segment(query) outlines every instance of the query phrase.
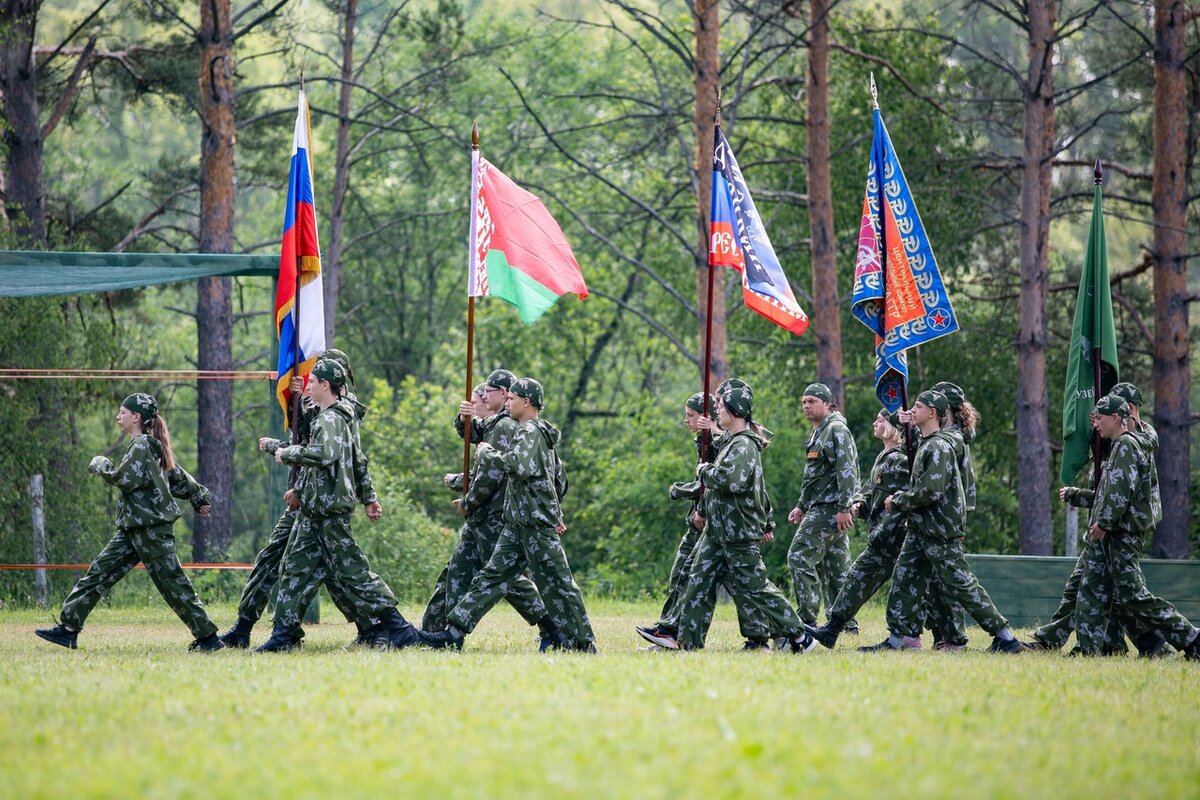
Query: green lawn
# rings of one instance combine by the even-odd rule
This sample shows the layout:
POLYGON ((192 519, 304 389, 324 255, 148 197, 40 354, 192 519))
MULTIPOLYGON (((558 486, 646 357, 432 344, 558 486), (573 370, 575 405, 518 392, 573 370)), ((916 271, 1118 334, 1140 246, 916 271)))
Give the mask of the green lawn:
MULTIPOLYGON (((654 621, 656 607, 597 602, 591 607, 601 655, 537 655, 535 634, 507 607, 490 615, 460 653, 411 650, 395 653, 343 649, 354 629, 345 623, 312 626, 303 652, 275 657, 228 651, 206 656, 186 652, 189 635, 165 607, 96 610, 74 653, 43 642, 31 633, 49 618, 48 612, 0 610, 0 797, 321 797, 408 796, 437 798, 570 797, 1005 797, 1172 798, 1200 796, 1200 664, 1182 661, 1084 660, 1044 654, 1001 657, 980 652, 988 640, 975 628, 971 653, 858 654, 853 647, 884 635, 878 609, 866 614, 862 638, 847 637, 839 649, 798 656, 741 653, 731 606, 720 608, 707 651, 687 654, 641 652, 632 625, 654 621)), ((228 624, 234 609, 218 605, 213 619, 228 624)), ((265 624, 255 634, 256 645, 269 631, 265 624)))

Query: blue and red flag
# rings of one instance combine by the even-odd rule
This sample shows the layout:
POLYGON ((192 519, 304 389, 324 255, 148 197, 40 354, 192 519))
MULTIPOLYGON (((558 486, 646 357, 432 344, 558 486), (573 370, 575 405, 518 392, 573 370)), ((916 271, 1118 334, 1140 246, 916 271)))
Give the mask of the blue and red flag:
POLYGON ((742 273, 743 298, 746 306, 778 325, 797 335, 803 334, 810 321, 798 304, 771 244, 729 144, 717 125, 714 132, 714 141, 708 262, 710 266, 730 266, 742 273))
POLYGON ((913 198, 878 108, 874 112, 874 133, 861 221, 852 298, 852 314, 875 333, 875 381, 879 400, 890 411, 898 411, 908 379, 906 350, 958 330, 958 324, 913 198))
POLYGON ((313 190, 309 111, 305 93, 300 91, 293 143, 283 230, 275 314, 279 344, 277 371, 277 396, 288 420, 290 399, 289 382, 296 375, 307 377, 320 354, 326 349, 321 268, 313 190))

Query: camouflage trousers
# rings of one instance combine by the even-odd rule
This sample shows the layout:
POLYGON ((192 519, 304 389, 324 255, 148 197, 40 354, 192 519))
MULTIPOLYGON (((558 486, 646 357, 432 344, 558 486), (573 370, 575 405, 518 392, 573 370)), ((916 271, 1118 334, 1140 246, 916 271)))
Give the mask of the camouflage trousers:
POLYGON ((714 595, 719 578, 724 574, 727 588, 740 613, 752 619, 763 620, 767 636, 755 638, 793 637, 799 634, 802 623, 780 590, 769 580, 757 541, 722 542, 703 534, 696 545, 691 569, 681 602, 678 639, 685 649, 703 648, 712 616, 712 606, 707 600, 714 595))
MULTIPOLYGON (((280 576, 280 570, 299 511, 286 510, 277 523, 263 549, 258 552, 242 593, 238 607, 238 617, 254 623, 263 615, 280 576)), ((347 620, 369 626, 374 621, 357 618, 355 609, 340 582, 332 576, 325 581, 331 599, 347 620)))
POLYGON ((838 533, 836 521, 837 507, 833 504, 823 504, 811 508, 804 514, 788 551, 788 563, 797 600, 796 612, 805 624, 816 625, 823 596, 828 608, 840 593, 850 567, 849 542, 847 533, 838 533))
POLYGON ((201 639, 217 632, 216 626, 212 623, 176 555, 172 524, 150 527, 121 530, 109 541, 65 599, 59 617, 61 623, 75 630, 81 630, 88 616, 105 592, 127 575, 139 562, 143 563, 153 583, 173 611, 188 627, 195 639, 201 639))
MULTIPOLYGON (((426 631, 440 631, 447 627, 447 613, 462 599, 475 577, 490 559, 503 527, 503 517, 497 513, 478 521, 469 521, 462 526, 459 539, 454 552, 438 578, 432 595, 426 606, 420 628, 426 631)), ((504 597, 529 625, 537 624, 546 614, 546 607, 532 579, 524 572, 513 580, 504 597)))
POLYGON ((890 634, 919 638, 923 627, 923 607, 930 589, 944 593, 948 600, 961 605, 985 631, 994 636, 1007 627, 1008 622, 995 607, 988 594, 970 570, 965 557, 962 537, 948 538, 914 529, 911 525, 895 567, 892 586, 888 599, 887 620, 890 634))
POLYGON ((308 513, 300 508, 291 540, 287 543, 280 570, 280 582, 274 621, 275 628, 302 635, 301 625, 305 611, 311 603, 322 583, 335 583, 340 585, 343 598, 356 620, 367 624, 395 607, 397 600, 388 585, 370 569, 367 557, 351 534, 351 515, 320 516, 308 513))
MULTIPOLYGON (((1073 570, 1064 587, 1060 604, 1053 614, 1049 622, 1037 628, 1033 633, 1033 637, 1046 645, 1059 649, 1065 646, 1076 625, 1077 604, 1082 602, 1096 611, 1085 611, 1085 616, 1094 618, 1099 612, 1107 619, 1103 633, 1092 631, 1086 636, 1094 643, 1103 640, 1097 651, 1106 654, 1122 654, 1127 652, 1124 636, 1125 630, 1120 617, 1107 613, 1111 603, 1112 588, 1101 542, 1086 539, 1073 570), (1088 564, 1094 576, 1089 585, 1088 596, 1080 598, 1081 579, 1088 564)), ((1141 632, 1130 629, 1133 636, 1141 632)))
POLYGON ((1197 629, 1170 604, 1150 593, 1145 584, 1140 565, 1140 558, 1144 537, 1141 533, 1110 532, 1100 542, 1103 559, 1088 560, 1084 565, 1076 608, 1076 636, 1081 652, 1088 654, 1100 654, 1105 643, 1108 620, 1115 612, 1124 615, 1143 630, 1156 630, 1176 649, 1181 650, 1188 646, 1198 634, 1197 629), (1101 563, 1107 568, 1107 574, 1098 568, 1101 563), (1111 594, 1105 591, 1111 580, 1111 594))
POLYGON ((869 533, 866 546, 849 569, 846 580, 827 613, 830 623, 840 628, 849 623, 861 608, 891 577, 905 539, 906 527, 904 516, 897 514, 885 514, 869 533))
POLYGON ((547 614, 566 636, 572 647, 583 649, 594 643, 595 639, 579 588, 573 577, 559 535, 551 528, 525 528, 505 523, 489 560, 475 576, 466 592, 446 617, 448 623, 469 634, 490 609, 506 596, 518 578, 528 571, 545 605, 547 614))
MULTIPOLYGON (((681 540, 670 575, 667 598, 662 610, 658 626, 677 635, 679 628, 679 621, 682 611, 682 601, 690 573, 696 546, 703 532, 688 524, 687 530, 681 540)), ((770 636, 766 623, 753 608, 736 606, 741 635, 747 639, 764 640, 770 636)), ((705 612, 702 626, 708 630, 717 602, 717 591, 719 586, 725 586, 728 592, 729 579, 727 570, 720 570, 713 584, 710 595, 701 599, 705 612)))

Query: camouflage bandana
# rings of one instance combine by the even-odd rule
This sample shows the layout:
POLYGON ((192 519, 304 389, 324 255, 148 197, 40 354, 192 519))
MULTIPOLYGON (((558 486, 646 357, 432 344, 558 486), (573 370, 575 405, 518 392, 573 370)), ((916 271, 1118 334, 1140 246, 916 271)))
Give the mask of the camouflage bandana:
POLYGON ((752 420, 753 404, 753 396, 751 387, 743 382, 739 381, 739 385, 733 385, 727 386, 721 397, 722 402, 728 411, 735 416, 748 421, 752 420))
POLYGON ((140 392, 130 395, 124 399, 121 405, 130 411, 139 414, 142 418, 143 422, 148 422, 158 415, 158 407, 155 398, 149 394, 140 392))
POLYGON ((833 398, 832 393, 828 386, 822 383, 813 383, 805 388, 802 396, 811 396, 828 403, 833 403, 833 398))
POLYGON ((965 395, 961 387, 955 384, 946 381, 942 381, 934 385, 932 389, 945 395, 951 407, 961 407, 965 401, 965 395))
POLYGON ((335 393, 346 385, 347 379, 346 371, 342 365, 333 359, 321 358, 312 369, 310 377, 329 382, 335 393))
POLYGON ((892 426, 898 430, 903 430, 903 425, 900 421, 898 412, 889 412, 886 408, 882 408, 878 414, 878 416, 887 420, 892 426))
POLYGON ((744 387, 748 385, 740 379, 732 378, 721 382, 716 389, 717 396, 723 395, 728 388, 735 387, 744 387))
POLYGON ((355 381, 352 369, 349 360, 348 355, 342 351, 337 349, 329 349, 324 352, 321 357, 325 359, 329 359, 334 361, 341 365, 345 371, 350 385, 355 385, 355 381))
POLYGON ((486 384, 479 384, 473 389, 472 394, 478 397, 484 397, 486 390, 486 384))
POLYGON ((486 381, 486 386, 505 390, 509 390, 512 386, 516 378, 511 371, 504 369, 496 369, 490 373, 486 381))
POLYGON ((1119 397, 1131 405, 1141 406, 1143 401, 1142 393, 1136 385, 1128 382, 1122 382, 1117 384, 1111 389, 1110 394, 1119 397))
POLYGON ((1118 415, 1124 419, 1130 417, 1130 411, 1127 401, 1113 393, 1103 397, 1096 403, 1095 410, 1099 415, 1118 415))
MULTIPOLYGON (((704 393, 694 393, 686 402, 686 407, 691 409, 699 414, 704 414, 704 393)), ((711 395, 709 397, 709 416, 715 418, 716 412, 716 398, 711 395)))
POLYGON ((531 378, 520 378, 514 380, 508 391, 513 395, 524 398, 529 399, 532 405, 539 410, 543 409, 544 393, 543 388, 540 383, 531 378))
POLYGON ((932 389, 923 392, 918 396, 917 401, 937 411, 939 415, 945 414, 949 407, 949 401, 946 395, 940 391, 932 389))

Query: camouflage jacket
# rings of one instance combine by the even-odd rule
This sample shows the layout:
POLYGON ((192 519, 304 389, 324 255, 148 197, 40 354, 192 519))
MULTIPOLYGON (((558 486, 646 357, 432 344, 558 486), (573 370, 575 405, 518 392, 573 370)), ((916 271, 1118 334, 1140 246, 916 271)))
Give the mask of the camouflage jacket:
MULTIPOLYGON (((502 514, 507 477, 503 468, 494 460, 486 467, 477 456, 472 470, 470 483, 462 505, 469 519, 479 521, 489 516, 502 514)), ((503 410, 501 413, 487 419, 483 441, 502 454, 513 446, 518 426, 515 420, 503 410)), ((462 483, 460 475, 457 488, 461 491, 462 483)))
POLYGON ((831 411, 814 429, 806 444, 806 458, 804 476, 800 496, 795 506, 804 512, 817 505, 834 504, 840 512, 848 510, 854 495, 859 489, 858 457, 855 442, 846 425, 844 416, 839 412, 831 411))
POLYGON ((699 478, 704 490, 703 503, 706 522, 705 534, 721 542, 734 542, 757 541, 768 528, 770 507, 764 480, 761 457, 764 444, 761 438, 751 431, 745 430, 731 435, 725 440, 713 462, 700 467, 699 478))
MULTIPOLYGON (((367 411, 367 407, 359 401, 354 394, 349 392, 338 403, 347 405, 354 412, 350 421, 355 447, 355 452, 353 464, 353 479, 357 494, 363 504, 371 503, 377 499, 369 469, 369 462, 360 445, 360 424, 367 411)), ((321 409, 306 396, 302 401, 301 423, 299 427, 299 446, 307 445, 311 440, 311 434, 321 409)), ((298 495, 303 496, 308 470, 306 465, 299 464, 294 489, 298 495)), ((276 451, 289 445, 278 440, 270 440, 265 451, 273 455, 276 451)))
MULTIPOLYGON (((502 409, 495 415, 483 418, 476 416, 471 416, 471 443, 477 443, 486 441, 491 428, 502 419, 511 419, 506 409, 502 409)), ((457 434, 460 439, 465 436, 465 426, 460 414, 455 414, 453 422, 457 434)))
POLYGON ((965 523, 965 501, 954 437, 940 430, 927 436, 919 443, 908 488, 893 495, 893 509, 907 514, 912 524, 928 536, 951 539, 963 536, 965 523))
POLYGON ((560 437, 558 430, 542 419, 536 418, 519 424, 509 449, 504 452, 491 448, 479 456, 480 470, 487 472, 497 470, 508 476, 503 498, 503 519, 513 526, 531 528, 559 528, 563 523, 561 509, 555 485, 555 476, 562 467, 555 449, 560 437))
POLYGON ((1154 517, 1152 522, 1155 526, 1162 521, 1162 515, 1156 459, 1156 453, 1159 447, 1159 438, 1156 430, 1148 422, 1140 421, 1137 429, 1132 434, 1148 457, 1149 465, 1150 496, 1155 499, 1152 505, 1154 517))
POLYGON ((1125 433, 1114 440, 1111 453, 1105 463, 1098 488, 1095 493, 1091 522, 1107 532, 1123 532, 1133 534, 1141 534, 1153 529, 1156 519, 1161 519, 1161 504, 1157 485, 1152 485, 1153 458, 1142 446, 1137 435, 1125 433))
POLYGON ((950 435, 955 441, 960 473, 963 484, 966 510, 969 514, 976 509, 976 481, 970 447, 975 438, 974 432, 968 436, 958 424, 951 424, 941 431, 950 435))
MULTIPOLYGON (((667 491, 672 500, 688 500, 692 502, 685 518, 688 525, 695 528, 692 517, 695 512, 702 512, 702 504, 701 500, 703 493, 699 480, 676 482, 672 483, 667 491)), ((724 431, 713 431, 710 456, 714 458, 728 436, 724 431)), ((698 463, 703 460, 703 446, 702 441, 703 431, 694 437, 695 450, 698 463)))
POLYGON ((367 468, 367 460, 358 443, 355 409, 347 397, 320 412, 314 421, 311 438, 307 444, 278 447, 282 463, 306 467, 305 479, 299 491, 302 509, 311 514, 322 516, 346 515, 352 512, 356 506, 374 501, 375 497, 367 468), (369 494, 364 494, 364 487, 369 487, 369 494))
POLYGON ((180 509, 174 498, 188 499, 196 509, 209 504, 209 492, 181 467, 177 466, 166 474, 161 467, 162 448, 159 441, 146 433, 131 437, 119 464, 114 466, 108 458, 101 456, 92 459, 88 469, 107 483, 120 489, 117 507, 116 527, 123 530, 152 527, 172 523, 180 517, 180 509))
POLYGON ((904 490, 908 485, 910 477, 906 452, 900 448, 894 448, 882 452, 878 455, 866 481, 853 499, 852 504, 864 503, 863 518, 867 521, 868 529, 873 529, 887 512, 884 506, 884 501, 888 496, 904 490))

